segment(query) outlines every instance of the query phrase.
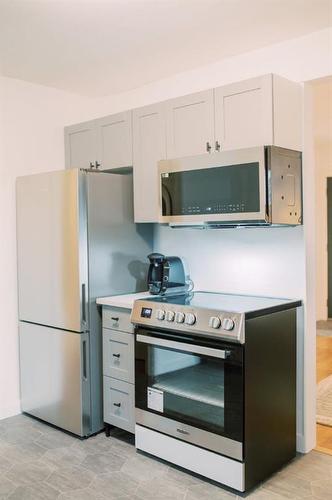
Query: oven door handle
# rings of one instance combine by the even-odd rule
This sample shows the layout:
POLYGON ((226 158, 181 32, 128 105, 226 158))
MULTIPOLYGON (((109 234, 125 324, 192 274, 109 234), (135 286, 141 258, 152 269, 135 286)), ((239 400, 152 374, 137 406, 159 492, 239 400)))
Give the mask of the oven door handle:
POLYGON ((198 345, 194 345, 176 341, 172 341, 164 339, 158 338, 153 338, 143 335, 137 334, 136 339, 139 342, 145 343, 150 345, 164 347, 170 349, 179 350, 195 354, 199 354, 222 359, 227 359, 230 355, 230 351, 222 349, 216 349, 198 345))

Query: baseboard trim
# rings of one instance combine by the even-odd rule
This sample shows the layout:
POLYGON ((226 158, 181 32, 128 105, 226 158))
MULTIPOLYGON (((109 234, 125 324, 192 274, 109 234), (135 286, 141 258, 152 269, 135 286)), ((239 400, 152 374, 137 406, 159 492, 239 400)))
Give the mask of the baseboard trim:
POLYGON ((6 407, 1 409, 0 418, 0 420, 14 416, 22 413, 20 403, 20 401, 17 401, 12 404, 6 407))

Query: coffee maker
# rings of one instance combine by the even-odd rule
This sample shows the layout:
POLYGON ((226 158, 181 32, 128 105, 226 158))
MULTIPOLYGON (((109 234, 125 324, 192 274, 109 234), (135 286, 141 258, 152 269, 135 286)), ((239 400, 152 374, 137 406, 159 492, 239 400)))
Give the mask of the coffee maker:
POLYGON ((180 257, 172 256, 168 256, 158 253, 153 253, 147 256, 150 262, 147 281, 149 292, 154 295, 162 295, 169 294, 186 293, 188 289, 188 284, 190 281, 189 276, 186 276, 183 262, 180 257))

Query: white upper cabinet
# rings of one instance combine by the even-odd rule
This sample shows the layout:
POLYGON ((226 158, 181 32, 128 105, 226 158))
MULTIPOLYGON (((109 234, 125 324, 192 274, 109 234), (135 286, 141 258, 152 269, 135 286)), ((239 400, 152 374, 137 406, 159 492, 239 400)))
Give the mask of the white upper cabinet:
POLYGON ((292 149, 301 149, 301 119, 302 115, 301 104, 301 88, 298 84, 271 74, 235 83, 215 89, 215 150, 226 150, 265 145, 275 145, 292 149))
POLYGON ((105 170, 132 166, 133 161, 132 146, 132 112, 130 111, 123 112, 96 120, 98 144, 98 160, 100 164, 100 169, 105 170))
POLYGON ((213 89, 209 90, 166 101, 167 143, 167 158, 173 158, 203 154, 212 151, 212 147, 214 142, 214 100, 213 89))
POLYGON ((215 89, 215 114, 216 146, 222 150, 251 147, 252 146, 273 144, 272 89, 272 75, 260 77, 228 85, 215 89))
POLYGON ((131 111, 124 112, 65 128, 66 160, 66 167, 91 168, 97 165, 99 169, 110 171, 133 166, 134 183, 135 222, 158 222, 160 201, 158 170, 158 160, 206 154, 218 151, 268 145, 272 145, 302 151, 302 85, 275 75, 269 74, 216 88, 173 99, 131 111))
POLYGON ((109 170, 132 166, 133 161, 132 152, 132 111, 124 112, 71 126, 65 127, 65 158, 66 168, 97 168, 100 170, 109 170))
POLYGON ((165 103, 158 103, 158 104, 145 107, 133 111, 133 146, 134 180, 134 204, 135 222, 158 222, 159 196, 158 161, 166 158, 166 114, 165 103))
POLYGON ((97 158, 97 142, 95 120, 71 126, 65 127, 65 164, 66 168, 91 168, 97 158))

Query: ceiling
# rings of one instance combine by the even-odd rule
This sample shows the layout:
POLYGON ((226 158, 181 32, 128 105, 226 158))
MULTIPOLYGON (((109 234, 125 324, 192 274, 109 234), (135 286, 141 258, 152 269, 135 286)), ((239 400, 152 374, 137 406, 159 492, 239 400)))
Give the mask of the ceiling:
POLYGON ((104 96, 128 90, 171 75, 274 43, 304 35, 331 25, 331 0, 103 0, 0 0, 0 74, 88 96, 104 96))

